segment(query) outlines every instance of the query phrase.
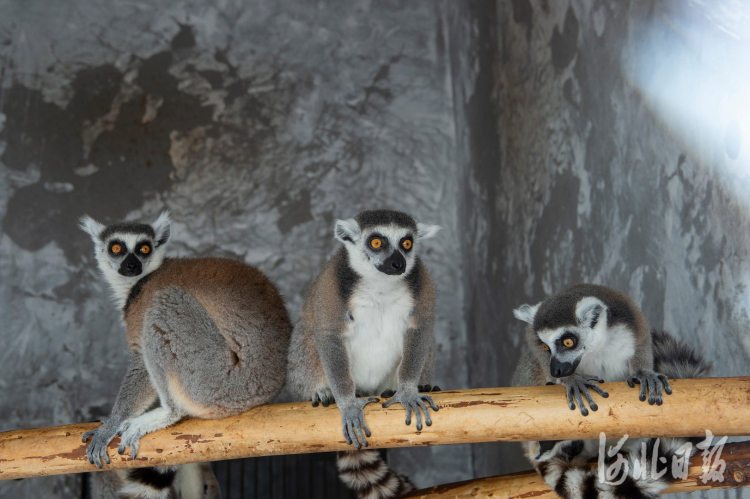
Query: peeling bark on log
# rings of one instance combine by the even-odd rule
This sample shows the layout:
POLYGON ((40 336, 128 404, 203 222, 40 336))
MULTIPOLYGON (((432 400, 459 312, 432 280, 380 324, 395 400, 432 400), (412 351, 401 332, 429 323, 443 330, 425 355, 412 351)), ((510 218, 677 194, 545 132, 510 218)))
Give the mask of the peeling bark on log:
MULTIPOLYGON (((559 499, 559 496, 546 485, 539 474, 534 471, 518 473, 441 485, 415 491, 406 495, 404 499, 473 499, 490 497, 494 499, 517 499, 533 497, 535 499, 559 499)), ((662 494, 685 492, 691 492, 716 488, 736 488, 750 485, 750 442, 725 444, 721 457, 726 463, 726 468, 723 474, 723 481, 708 481, 704 483, 701 478, 703 474, 703 459, 699 451, 692 459, 687 479, 674 483, 664 490, 662 494)))
MULTIPOLYGON (((378 403, 365 407, 365 418, 373 434, 369 441, 371 448, 382 448, 501 441, 596 438, 603 430, 609 439, 628 434, 632 437, 704 436, 706 428, 718 436, 750 435, 750 377, 679 380, 672 382, 674 393, 666 397, 663 406, 651 406, 638 400, 639 390, 622 383, 608 383, 601 386, 611 394, 606 400, 594 395, 600 409, 585 417, 567 407, 564 388, 560 386, 478 389, 432 393, 441 410, 432 416, 433 425, 417 432, 414 425, 405 426, 405 410, 398 404, 384 410, 378 403)), ((141 438, 138 459, 117 455, 118 437, 109 446, 112 463, 103 469, 114 469, 221 460, 256 456, 349 450, 342 435, 340 413, 336 406, 315 408, 306 402, 260 406, 238 416, 217 420, 189 419, 141 438)), ((94 423, 0 433, 0 480, 98 470, 85 459, 85 444, 80 441, 82 433, 96 427, 94 423)))

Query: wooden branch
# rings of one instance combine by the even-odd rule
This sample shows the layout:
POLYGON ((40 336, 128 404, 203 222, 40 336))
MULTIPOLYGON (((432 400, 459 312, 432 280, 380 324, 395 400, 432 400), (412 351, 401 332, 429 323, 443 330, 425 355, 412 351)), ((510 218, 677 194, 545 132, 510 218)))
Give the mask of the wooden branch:
MULTIPOLYGON (((706 427, 718 436, 750 435, 750 377, 676 380, 672 383, 674 394, 666 397, 663 406, 651 406, 638 400, 639 390, 620 382, 601 385, 611 394, 606 400, 594 394, 600 409, 585 417, 567 407, 564 388, 560 386, 481 389, 439 392, 432 395, 441 410, 432 416, 433 425, 416 433, 415 424, 405 426, 405 410, 397 403, 385 410, 377 403, 365 407, 366 420, 373 434, 369 441, 371 447, 379 448, 501 441, 596 438, 602 430, 611 439, 627 433, 633 437, 704 436, 706 427)), ((118 455, 119 437, 110 444, 111 465, 105 465, 105 470, 220 460, 257 456, 333 451, 350 449, 342 436, 340 412, 336 406, 315 408, 306 402, 260 406, 240 415, 220 420, 189 419, 142 438, 137 460, 118 455)), ((98 470, 85 459, 85 444, 80 441, 82 433, 96 427, 95 423, 0 433, 0 479, 7 479, 98 470)))
MULTIPOLYGON (((489 497, 493 499, 517 499, 533 497, 535 499, 559 499, 559 496, 546 485, 539 474, 534 471, 524 472, 442 485, 411 492, 404 498, 447 499, 473 499, 489 497)), ((703 460, 700 451, 692 458, 687 479, 674 483, 664 490, 662 494, 682 492, 691 492, 715 488, 736 488, 750 485, 750 442, 727 443, 720 457, 726 462, 726 468, 723 474, 723 481, 713 481, 709 480, 705 483, 701 480, 703 460)))

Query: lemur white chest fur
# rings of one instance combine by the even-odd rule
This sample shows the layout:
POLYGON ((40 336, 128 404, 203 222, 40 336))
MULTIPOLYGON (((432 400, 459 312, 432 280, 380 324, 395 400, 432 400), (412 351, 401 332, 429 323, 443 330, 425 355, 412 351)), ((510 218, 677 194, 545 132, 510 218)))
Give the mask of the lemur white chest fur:
POLYGON ((616 325, 595 341, 591 342, 591 346, 587 343, 586 350, 577 369, 578 372, 600 377, 607 382, 625 381, 629 374, 629 362, 635 354, 635 339, 631 331, 622 325, 616 325))
POLYGON ((405 281, 388 276, 381 278, 373 278, 365 280, 356 287, 349 302, 349 326, 344 335, 349 356, 351 372, 358 394, 379 394, 381 389, 397 389, 396 372, 402 356, 405 333, 410 324, 414 301, 405 281))

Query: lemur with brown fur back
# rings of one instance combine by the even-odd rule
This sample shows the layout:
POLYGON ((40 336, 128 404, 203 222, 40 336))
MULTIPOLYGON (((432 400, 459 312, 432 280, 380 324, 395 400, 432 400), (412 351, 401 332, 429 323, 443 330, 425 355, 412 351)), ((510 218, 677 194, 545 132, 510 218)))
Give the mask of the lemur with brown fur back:
MULTIPOLYGON (((223 418, 272 401, 280 391, 285 381, 287 351, 292 327, 281 295, 267 277, 253 267, 237 261, 219 258, 165 258, 165 247, 170 237, 170 216, 164 211, 153 225, 125 222, 107 227, 86 216, 81 219, 81 228, 91 235, 99 268, 110 285, 115 302, 122 312, 130 354, 130 366, 121 386, 109 418, 99 427, 83 435, 84 442, 91 436, 87 451, 89 461, 101 468, 103 459, 108 464, 107 446, 116 434, 121 436, 120 455, 130 446, 132 459, 137 456, 139 442, 142 436, 171 425, 187 416, 202 418, 223 418), (159 407, 151 408, 158 398, 159 407)), ((172 480, 149 480, 148 476, 159 477, 157 472, 125 485, 130 495, 154 498, 168 497, 172 480)), ((174 469, 167 467, 155 471, 174 476, 174 469)))

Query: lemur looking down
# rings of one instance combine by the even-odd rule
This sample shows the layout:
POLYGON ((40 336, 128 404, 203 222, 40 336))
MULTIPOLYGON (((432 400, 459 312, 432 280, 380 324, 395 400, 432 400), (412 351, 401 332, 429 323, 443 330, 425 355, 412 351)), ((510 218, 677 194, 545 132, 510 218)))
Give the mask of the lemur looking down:
MULTIPOLYGON (((627 381, 631 388, 640 383, 640 400, 659 405, 663 403, 662 390, 671 395, 668 378, 691 378, 707 376, 710 367, 690 347, 679 342, 664 332, 651 330, 643 313, 628 296, 604 286, 589 284, 579 284, 550 297, 535 306, 524 305, 513 311, 516 317, 528 323, 526 328, 527 350, 520 360, 513 377, 512 386, 527 386, 557 384, 565 386, 569 408, 574 411, 577 404, 582 415, 588 415, 582 396, 586 399, 591 410, 598 410, 589 389, 604 397, 609 395, 596 384, 603 382, 627 381)), ((598 441, 594 440, 523 442, 525 455, 553 490, 564 498, 610 498, 653 497, 675 479, 669 471, 660 478, 654 476, 628 476, 620 486, 598 482, 596 470, 589 469, 586 462, 598 454, 598 441)), ((670 468, 671 458, 685 443, 696 439, 671 438, 663 439, 656 455, 650 451, 642 469, 670 468)), ((632 465, 642 459, 640 453, 642 439, 630 439, 624 450, 632 465)), ((655 449, 656 439, 647 439, 649 449, 655 449)))

